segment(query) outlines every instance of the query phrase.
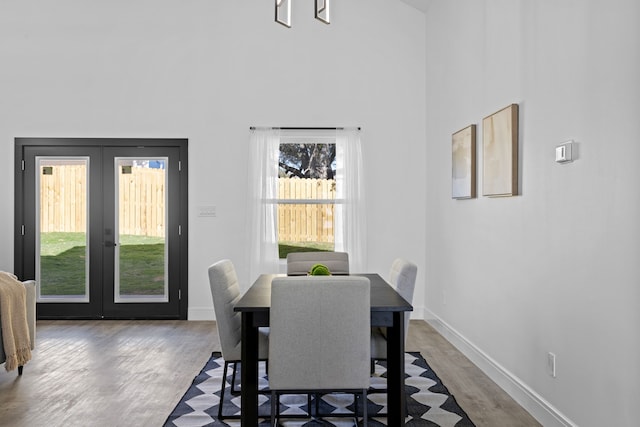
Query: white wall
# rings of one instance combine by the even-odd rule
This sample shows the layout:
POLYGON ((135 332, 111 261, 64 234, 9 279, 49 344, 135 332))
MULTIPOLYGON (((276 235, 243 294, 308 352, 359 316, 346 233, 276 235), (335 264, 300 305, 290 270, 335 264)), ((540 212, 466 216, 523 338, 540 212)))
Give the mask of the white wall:
POLYGON ((640 229, 639 162, 640 108, 640 3, 634 0, 564 0, 560 1, 490 0, 433 1, 426 14, 427 51, 427 230, 425 307, 438 326, 538 416, 544 425, 637 426, 637 408, 640 403, 639 336, 640 229), (459 201, 451 200, 451 134, 467 125, 478 123, 478 190, 482 189, 482 118, 513 102, 520 104, 520 196, 459 201), (554 163, 554 146, 572 138, 579 145, 579 159, 565 166, 554 163), (557 378, 553 378, 545 372, 547 351, 557 355, 557 378))
MULTIPOLYGON (((12 207, 14 138, 30 136, 62 137, 184 137, 189 139, 190 218, 189 315, 191 319, 213 318, 206 268, 220 258, 232 258, 245 287, 250 283, 245 236, 246 218, 247 159, 250 126, 361 126, 368 192, 369 270, 386 274, 394 257, 405 256, 419 264, 419 282, 424 282, 425 236, 424 166, 425 152, 425 60, 424 15, 400 1, 376 0, 339 1, 332 4, 332 25, 326 26, 313 18, 313 0, 293 4, 293 29, 274 24, 273 0, 109 0, 3 0, 0 4, 0 175, 0 198, 12 207), (216 205, 216 219, 197 218, 196 206, 216 205)), ((0 269, 13 270, 13 208, 0 210, 0 269)), ((416 290, 417 314, 423 314, 424 289, 422 285, 416 290)))
POLYGON ((9 208, 0 211, 0 269, 13 269, 13 138, 20 136, 117 137, 189 137, 190 163, 190 318, 211 318, 212 312, 205 267, 224 256, 233 259, 245 284, 249 283, 245 241, 248 129, 251 125, 310 126, 360 125, 363 131, 369 211, 369 269, 385 274, 396 255, 411 258, 420 266, 415 302, 417 313, 435 317, 447 330, 508 378, 564 422, 583 426, 632 425, 632 410, 640 403, 638 315, 639 198, 637 193, 640 122, 639 5, 633 0, 574 0, 552 1, 496 0, 431 1, 426 17, 403 3, 385 0, 354 0, 332 3, 333 24, 325 26, 312 19, 313 1, 294 3, 292 30, 274 24, 272 1, 86 0, 3 0, 0 4, 0 196, 9 208), (512 199, 450 200, 450 134, 514 101, 521 105, 521 195, 512 199), (579 160, 563 167, 553 162, 553 147, 569 138, 579 142, 579 160), (546 352, 557 354, 558 378, 545 374, 546 352), (196 218, 196 206, 217 205, 216 219, 196 218))

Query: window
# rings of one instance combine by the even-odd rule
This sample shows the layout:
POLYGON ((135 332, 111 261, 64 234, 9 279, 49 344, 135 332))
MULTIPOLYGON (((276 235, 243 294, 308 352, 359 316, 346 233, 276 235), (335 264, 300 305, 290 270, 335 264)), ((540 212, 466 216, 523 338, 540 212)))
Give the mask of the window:
POLYGON ((279 258, 285 258, 289 252, 308 251, 335 251, 335 236, 336 170, 336 163, 343 160, 336 158, 335 134, 323 137, 311 135, 289 136, 281 137, 279 148, 279 161, 277 203, 277 229, 279 258))
POLYGON ((364 271, 365 243, 364 190, 362 180, 362 164, 359 129, 285 129, 260 128, 252 129, 250 169, 250 226, 246 228, 249 232, 252 278, 264 272, 279 272, 279 260, 292 250, 332 250, 349 252, 352 271, 364 271))

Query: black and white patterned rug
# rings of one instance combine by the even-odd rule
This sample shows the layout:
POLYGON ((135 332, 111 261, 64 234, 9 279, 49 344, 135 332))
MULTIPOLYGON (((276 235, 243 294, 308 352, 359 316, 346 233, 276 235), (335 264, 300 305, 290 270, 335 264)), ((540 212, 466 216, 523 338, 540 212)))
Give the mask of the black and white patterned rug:
MULTIPOLYGON (((405 353, 406 388, 408 412, 406 426, 445 427, 474 427, 473 423, 461 408, 420 354, 416 353, 405 353)), ((217 419, 224 362, 219 352, 215 352, 165 422, 164 427, 231 427, 240 426, 240 420, 225 419, 221 421, 217 419)), ((306 427, 320 425, 334 427, 353 426, 353 418, 325 418, 319 421, 302 420, 298 419, 286 420, 286 415, 298 415, 307 413, 307 396, 290 396, 282 395, 281 400, 281 424, 285 426, 306 427)), ((319 403, 321 414, 343 414, 352 412, 354 402, 353 395, 344 394, 324 395, 319 403)), ((368 398, 369 427, 387 426, 387 417, 375 415, 386 413, 386 393, 369 393, 368 398)), ((230 392, 231 374, 225 380, 226 389, 223 415, 240 414, 240 395, 232 396, 230 392)), ((386 389, 386 371, 385 362, 377 362, 371 384, 373 389, 386 389)), ((268 417, 270 413, 269 395, 259 394, 259 414, 268 417)), ((267 389, 268 381, 264 372, 264 363, 260 363, 260 389, 267 389)), ((259 426, 269 426, 268 419, 263 419, 259 426)), ((232 372, 231 365, 228 374, 232 372)))

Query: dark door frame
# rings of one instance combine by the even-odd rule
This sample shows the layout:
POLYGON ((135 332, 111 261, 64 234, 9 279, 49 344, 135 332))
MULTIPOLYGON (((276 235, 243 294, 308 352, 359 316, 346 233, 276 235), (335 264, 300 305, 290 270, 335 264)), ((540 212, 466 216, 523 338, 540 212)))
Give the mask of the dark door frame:
POLYGON ((179 285, 179 319, 186 320, 188 312, 188 172, 188 140, 180 138, 66 138, 16 137, 15 142, 15 158, 14 225, 14 272, 20 280, 36 279, 32 277, 25 277, 25 242, 26 226, 24 222, 25 214, 25 201, 24 192, 26 185, 24 151, 26 147, 90 147, 177 147, 179 151, 179 169, 180 173, 179 192, 179 217, 177 223, 180 229, 179 240, 179 264, 178 269, 179 285))

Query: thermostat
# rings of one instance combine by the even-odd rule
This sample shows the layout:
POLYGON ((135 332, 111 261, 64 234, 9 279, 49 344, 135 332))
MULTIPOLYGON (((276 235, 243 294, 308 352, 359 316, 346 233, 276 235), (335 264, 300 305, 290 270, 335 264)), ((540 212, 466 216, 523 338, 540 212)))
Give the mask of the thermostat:
POLYGON ((555 153, 555 161, 559 163, 564 163, 573 161, 572 154, 572 149, 573 141, 569 141, 564 143, 557 146, 555 153))

